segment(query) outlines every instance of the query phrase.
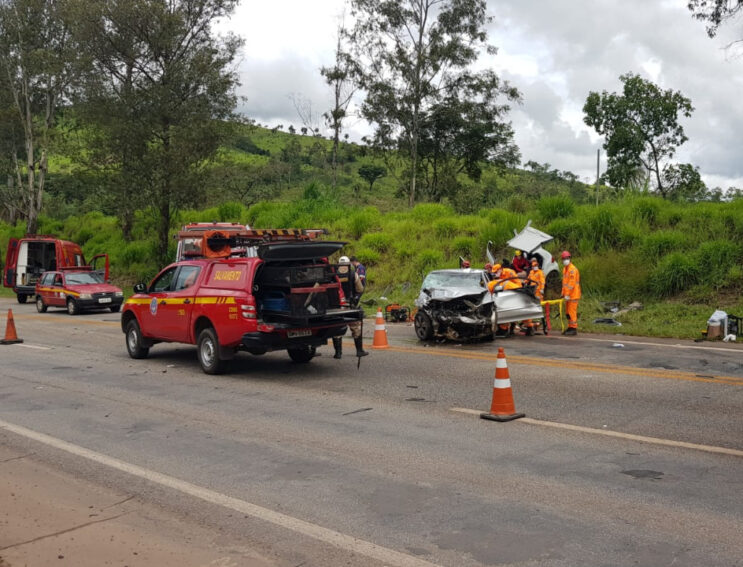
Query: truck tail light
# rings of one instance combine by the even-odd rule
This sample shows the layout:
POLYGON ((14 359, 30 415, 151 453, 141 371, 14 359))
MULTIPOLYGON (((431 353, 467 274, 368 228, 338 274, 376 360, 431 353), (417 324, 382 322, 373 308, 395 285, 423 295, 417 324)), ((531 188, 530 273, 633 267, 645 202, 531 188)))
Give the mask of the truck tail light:
POLYGON ((253 297, 248 297, 245 304, 240 304, 241 313, 242 317, 246 319, 257 319, 257 314, 255 300, 253 297))

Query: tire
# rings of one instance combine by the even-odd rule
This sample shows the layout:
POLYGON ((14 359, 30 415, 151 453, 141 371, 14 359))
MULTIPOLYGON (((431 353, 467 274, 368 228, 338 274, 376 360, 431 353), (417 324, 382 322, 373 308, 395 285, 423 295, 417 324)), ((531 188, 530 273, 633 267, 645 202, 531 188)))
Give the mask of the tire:
POLYGON ((220 358, 220 347, 217 335, 212 327, 207 327, 200 332, 197 342, 197 355, 203 372, 212 375, 223 373, 226 367, 226 361, 220 358))
POLYGON ((429 340, 433 337, 433 325, 429 316, 419 310, 416 314, 414 321, 414 326, 417 337, 422 341, 429 340))
POLYGON ((42 297, 37 295, 36 300, 36 307, 38 312, 40 313, 44 313, 47 311, 48 307, 44 302, 42 297))
POLYGON ((142 359, 147 357, 149 352, 149 347, 145 345, 140 328, 136 320, 134 318, 127 324, 125 336, 127 350, 131 358, 138 359, 142 359))
POLYGON ((25 304, 27 301, 28 296, 25 294, 20 293, 18 294, 17 295, 17 302, 20 304, 25 304))
POLYGON ((78 315, 80 312, 80 310, 76 302, 73 298, 68 298, 66 305, 67 307, 67 313, 72 316, 78 315))
POLYGON ((307 363, 315 356, 316 352, 316 348, 309 346, 303 346, 297 347, 288 348, 287 351, 289 355, 293 362, 298 363, 307 363))
POLYGON ((109 308, 112 313, 116 313, 120 311, 121 310, 121 306, 119 305, 114 305, 109 308))
POLYGON ((562 285, 560 273, 557 271, 552 271, 546 276, 544 296, 546 300, 560 299, 561 295, 562 285))

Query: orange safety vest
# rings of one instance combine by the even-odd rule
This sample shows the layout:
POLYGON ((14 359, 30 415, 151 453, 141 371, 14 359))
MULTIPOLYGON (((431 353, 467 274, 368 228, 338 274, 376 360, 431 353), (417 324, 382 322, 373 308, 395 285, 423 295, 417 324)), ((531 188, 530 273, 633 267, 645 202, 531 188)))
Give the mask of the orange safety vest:
POLYGON ((545 277, 543 272, 540 268, 536 270, 532 270, 528 272, 527 280, 535 284, 535 294, 539 300, 543 299, 544 294, 545 282, 545 277))
POLYGON ((563 271, 562 291, 561 293, 562 297, 569 296, 571 300, 579 300, 581 296, 580 275, 578 270, 572 262, 568 266, 564 266, 563 271))
POLYGON ((522 287, 521 281, 517 279, 509 279, 518 277, 515 271, 509 268, 502 268, 500 277, 488 283, 488 289, 492 293, 494 288, 500 284, 504 290, 518 289, 522 287))

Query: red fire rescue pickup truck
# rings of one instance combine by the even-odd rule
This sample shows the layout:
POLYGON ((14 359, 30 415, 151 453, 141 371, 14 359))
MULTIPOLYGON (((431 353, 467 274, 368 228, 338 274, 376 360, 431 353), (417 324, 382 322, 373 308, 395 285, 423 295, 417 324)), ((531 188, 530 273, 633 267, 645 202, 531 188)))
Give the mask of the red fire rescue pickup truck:
POLYGON ((347 243, 318 240, 319 230, 282 229, 231 231, 205 229, 182 231, 177 235, 189 245, 182 247, 181 260, 165 268, 148 284, 134 285, 135 294, 124 303, 121 322, 129 355, 136 359, 146 357, 151 346, 162 341, 196 344, 198 360, 204 372, 210 374, 224 372, 227 362, 240 350, 256 354, 285 349, 294 362, 309 362, 318 346, 325 345, 330 338, 344 335, 349 323, 363 319, 363 311, 349 307, 335 274, 335 266, 328 263, 327 258, 347 243))

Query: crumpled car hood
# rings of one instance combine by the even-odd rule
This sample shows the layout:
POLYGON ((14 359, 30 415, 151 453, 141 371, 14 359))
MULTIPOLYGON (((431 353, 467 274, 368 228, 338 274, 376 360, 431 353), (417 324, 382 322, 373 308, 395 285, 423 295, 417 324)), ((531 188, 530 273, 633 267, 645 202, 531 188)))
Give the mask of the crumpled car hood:
POLYGON ((487 292, 483 288, 475 286, 467 287, 445 288, 435 288, 429 290, 431 299, 435 300, 444 301, 458 298, 466 296, 478 296, 487 292))

